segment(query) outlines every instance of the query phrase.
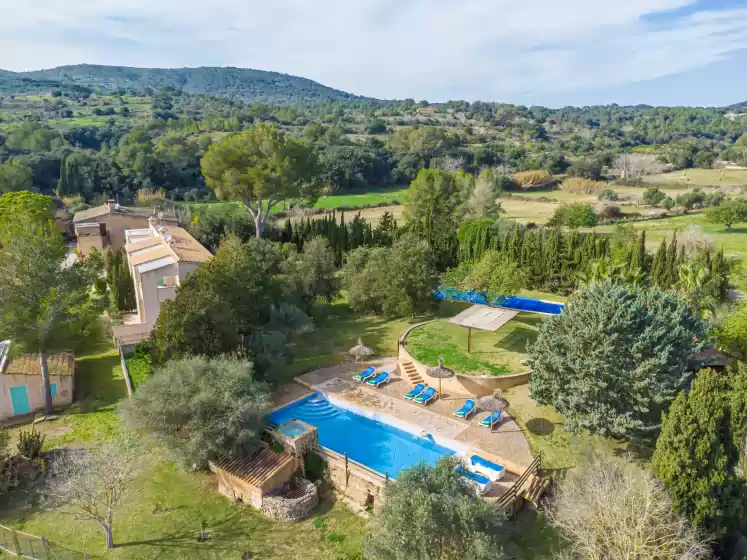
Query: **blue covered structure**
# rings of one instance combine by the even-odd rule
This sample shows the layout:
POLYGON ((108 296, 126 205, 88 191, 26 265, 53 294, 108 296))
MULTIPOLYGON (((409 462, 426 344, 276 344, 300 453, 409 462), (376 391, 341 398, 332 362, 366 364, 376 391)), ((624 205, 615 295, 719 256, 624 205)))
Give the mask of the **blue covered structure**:
POLYGON ((465 291, 441 285, 434 293, 434 296, 442 300, 461 301, 472 304, 485 305, 520 311, 544 314, 549 315, 558 315, 564 310, 564 304, 560 303, 548 302, 536 299, 517 296, 499 296, 490 300, 485 292, 465 291))

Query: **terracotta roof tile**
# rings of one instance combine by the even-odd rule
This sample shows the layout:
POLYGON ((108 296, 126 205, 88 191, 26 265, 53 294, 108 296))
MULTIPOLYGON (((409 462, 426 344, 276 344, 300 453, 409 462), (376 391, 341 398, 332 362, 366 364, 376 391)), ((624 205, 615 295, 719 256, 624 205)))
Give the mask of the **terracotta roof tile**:
POLYGON ((270 479, 273 474, 294 460, 292 456, 284 452, 280 453, 276 452, 264 443, 262 447, 246 458, 242 459, 231 457, 225 457, 216 462, 215 466, 229 474, 238 478, 243 481, 256 487, 261 487, 264 482, 270 479))

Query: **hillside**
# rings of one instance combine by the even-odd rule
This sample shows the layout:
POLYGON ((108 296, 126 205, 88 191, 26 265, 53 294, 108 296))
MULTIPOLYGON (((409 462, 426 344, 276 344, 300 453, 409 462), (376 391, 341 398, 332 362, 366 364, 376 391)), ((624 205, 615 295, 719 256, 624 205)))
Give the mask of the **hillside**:
POLYGON ((0 91, 11 93, 48 88, 55 83, 66 85, 76 85, 104 91, 111 91, 120 89, 140 91, 147 87, 157 90, 164 87, 172 87, 188 93, 218 95, 254 103, 301 103, 319 101, 360 99, 357 96, 328 87, 308 79, 274 72, 249 69, 209 67, 172 69, 159 69, 90 65, 85 64, 28 72, 16 73, 0 70, 0 91))

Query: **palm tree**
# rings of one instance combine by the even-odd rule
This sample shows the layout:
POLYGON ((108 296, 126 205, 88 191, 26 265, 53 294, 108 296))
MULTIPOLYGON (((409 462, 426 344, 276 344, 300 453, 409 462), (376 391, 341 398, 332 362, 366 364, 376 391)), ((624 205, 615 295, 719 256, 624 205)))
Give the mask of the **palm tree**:
POLYGON ((713 316, 715 310, 718 304, 717 288, 713 280, 710 269, 697 263, 682 264, 679 268, 679 279, 676 287, 678 293, 689 305, 693 313, 703 319, 707 319, 713 316))

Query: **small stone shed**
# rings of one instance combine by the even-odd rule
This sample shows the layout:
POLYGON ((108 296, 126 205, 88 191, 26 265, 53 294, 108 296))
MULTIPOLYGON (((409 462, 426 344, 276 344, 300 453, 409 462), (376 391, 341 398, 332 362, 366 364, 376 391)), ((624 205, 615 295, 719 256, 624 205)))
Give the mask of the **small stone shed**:
MULTIPOLYGON (((45 402, 39 354, 24 354, 14 357, 9 357, 10 341, 0 342, 0 420, 27 414, 44 409, 45 402)), ((50 379, 53 406, 58 407, 71 404, 73 399, 75 364, 74 356, 70 351, 47 355, 47 363, 50 379)))
POLYGON ((291 480, 296 469, 296 461, 290 454, 273 450, 269 445, 263 443, 259 449, 247 457, 242 459, 228 456, 210 464, 211 470, 216 474, 219 492, 234 500, 240 500, 251 505, 257 509, 262 510, 264 498, 274 490, 282 486, 291 480))

